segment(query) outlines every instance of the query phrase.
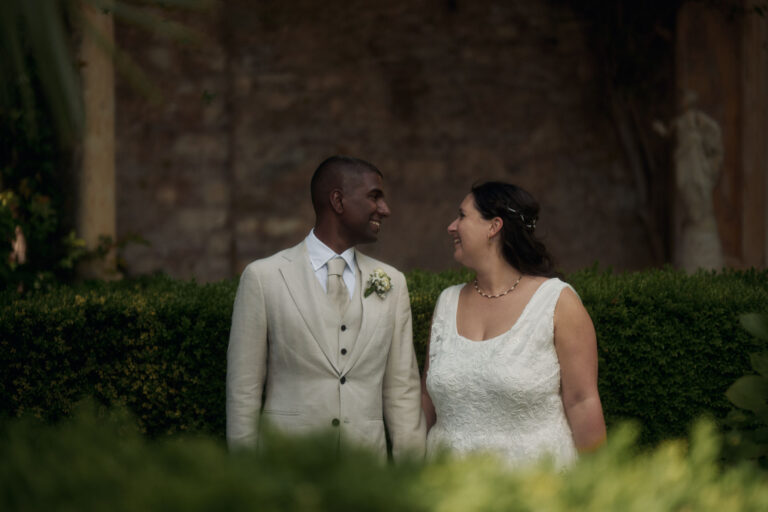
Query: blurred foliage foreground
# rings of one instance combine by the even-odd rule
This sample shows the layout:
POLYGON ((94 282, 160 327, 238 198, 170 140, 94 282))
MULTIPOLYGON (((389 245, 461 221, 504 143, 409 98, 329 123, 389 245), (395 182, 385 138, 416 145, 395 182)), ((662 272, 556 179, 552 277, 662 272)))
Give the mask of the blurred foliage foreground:
POLYGON ((0 427, 0 509, 7 511, 26 510, 130 511, 141 510, 377 511, 606 511, 768 511, 768 474, 745 463, 721 469, 717 461, 720 440, 711 423, 699 422, 691 432, 690 441, 668 441, 649 451, 635 448, 636 429, 626 423, 613 431, 606 445, 594 454, 582 457, 570 470, 558 473, 545 462, 533 468, 513 471, 488 455, 456 460, 445 457, 430 462, 410 461, 385 466, 367 452, 346 451, 340 457, 322 435, 301 440, 271 436, 263 451, 228 453, 221 441, 203 437, 179 437, 151 440, 140 434, 133 419, 121 409, 109 410, 81 402, 72 417, 53 427, 30 419, 6 420, 0 427))

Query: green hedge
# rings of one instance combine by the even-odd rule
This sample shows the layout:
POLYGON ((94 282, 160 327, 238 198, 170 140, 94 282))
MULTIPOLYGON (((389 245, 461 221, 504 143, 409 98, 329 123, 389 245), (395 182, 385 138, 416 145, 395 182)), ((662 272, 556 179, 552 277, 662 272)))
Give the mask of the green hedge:
POLYGON ((407 512, 540 511, 663 512, 682 511, 744 512, 768 510, 768 488, 765 484, 766 473, 744 464, 722 470, 717 459, 720 440, 710 423, 697 423, 689 441, 672 441, 648 451, 638 451, 634 445, 632 428, 622 426, 614 430, 605 447, 593 455, 582 457, 570 471, 559 473, 545 464, 523 471, 511 472, 494 460, 478 456, 462 460, 443 459, 424 464, 412 461, 389 466, 378 463, 371 454, 351 451, 338 458, 331 442, 318 438, 291 439, 271 437, 263 451, 228 453, 223 442, 206 437, 176 436, 172 439, 149 440, 134 429, 135 422, 124 415, 103 410, 96 414, 87 406, 54 428, 27 420, 12 420, 0 426, 0 509, 7 512, 32 510, 137 511, 257 510, 262 511, 400 511, 407 512))
POLYGON ((635 418, 644 426, 642 441, 651 442, 683 435, 693 419, 706 413, 722 419, 733 406, 723 394, 737 378, 752 371, 749 356, 761 343, 740 327, 739 316, 746 312, 764 311, 768 305, 768 271, 729 271, 719 274, 701 272, 691 277, 668 269, 629 274, 615 275, 593 271, 575 274, 569 279, 582 298, 596 326, 599 350, 599 385, 607 422, 612 423, 621 418, 635 418))
POLYGON ((236 282, 228 281, 204 286, 162 278, 132 282, 91 284, 73 288, 65 287, 15 300, 8 293, 0 306, 0 394, 2 401, 0 414, 18 416, 26 412, 47 420, 54 420, 69 414, 74 404, 84 396, 92 395, 103 403, 123 403, 131 409, 139 420, 142 430, 152 435, 182 431, 224 434, 224 381, 226 369, 225 356, 236 282))
MULTIPOLYGON (((224 435, 225 358, 232 305, 237 284, 235 280, 206 285, 156 278, 117 283, 96 283, 72 288, 64 287, 19 298, 14 292, 0 293, 0 416, 19 416, 27 412, 50 421, 70 414, 73 404, 90 394, 104 404, 125 403, 137 417, 142 431, 154 435, 185 431, 224 435)), ((705 413, 721 418, 731 408, 723 393, 738 376, 751 372, 747 354, 758 350, 758 342, 738 326, 738 314, 764 310, 768 300, 768 272, 754 270, 686 275, 668 269, 618 275, 590 269, 567 276, 591 314, 597 330, 600 362, 600 390, 609 427, 624 418, 635 418, 643 425, 642 440, 645 444, 684 435, 692 420, 705 413)), ((470 279, 466 272, 431 273, 415 271, 408 275, 412 302, 416 348, 421 362, 434 303, 443 287, 470 279)))

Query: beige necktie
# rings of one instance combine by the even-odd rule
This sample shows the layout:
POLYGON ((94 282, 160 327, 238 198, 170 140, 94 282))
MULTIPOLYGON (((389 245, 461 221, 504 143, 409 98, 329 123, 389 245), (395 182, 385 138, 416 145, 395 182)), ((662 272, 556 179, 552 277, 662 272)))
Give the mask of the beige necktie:
POLYGON ((343 311, 349 299, 349 294, 342 277, 343 272, 346 266, 345 260, 340 257, 336 257, 328 261, 327 265, 328 271, 327 290, 327 294, 331 300, 337 307, 340 313, 343 311))

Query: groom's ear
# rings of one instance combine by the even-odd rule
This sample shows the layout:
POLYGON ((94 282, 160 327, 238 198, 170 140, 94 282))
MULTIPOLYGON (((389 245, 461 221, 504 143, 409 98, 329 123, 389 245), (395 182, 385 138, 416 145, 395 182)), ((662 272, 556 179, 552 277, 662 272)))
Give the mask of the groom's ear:
POLYGON ((343 203, 343 192, 339 189, 333 189, 331 192, 329 199, 330 199, 331 208, 338 214, 342 214, 344 210, 343 203))

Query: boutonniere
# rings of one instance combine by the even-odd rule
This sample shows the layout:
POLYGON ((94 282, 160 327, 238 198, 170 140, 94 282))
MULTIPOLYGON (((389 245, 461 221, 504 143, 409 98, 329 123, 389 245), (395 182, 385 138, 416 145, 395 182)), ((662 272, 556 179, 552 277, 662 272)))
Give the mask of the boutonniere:
POLYGON ((376 268, 369 277, 366 286, 364 297, 366 297, 375 292, 382 300, 391 288, 391 278, 380 268, 376 268))

